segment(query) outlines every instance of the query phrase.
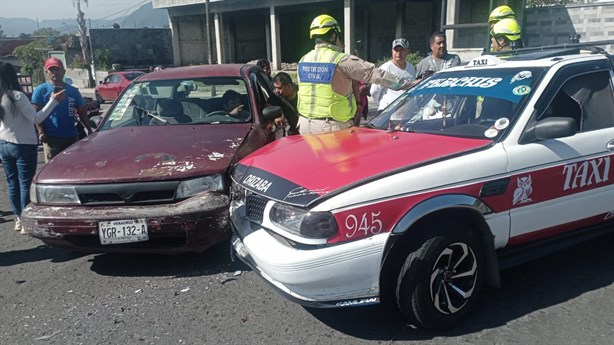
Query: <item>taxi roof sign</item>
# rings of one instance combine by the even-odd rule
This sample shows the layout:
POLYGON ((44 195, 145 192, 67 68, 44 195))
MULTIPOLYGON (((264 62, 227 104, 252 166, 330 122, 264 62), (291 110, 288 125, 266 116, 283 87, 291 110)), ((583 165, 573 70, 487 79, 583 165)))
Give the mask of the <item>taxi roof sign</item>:
POLYGON ((467 65, 468 67, 481 66, 496 65, 504 62, 505 61, 495 56, 489 55, 483 55, 475 58, 469 61, 467 65))

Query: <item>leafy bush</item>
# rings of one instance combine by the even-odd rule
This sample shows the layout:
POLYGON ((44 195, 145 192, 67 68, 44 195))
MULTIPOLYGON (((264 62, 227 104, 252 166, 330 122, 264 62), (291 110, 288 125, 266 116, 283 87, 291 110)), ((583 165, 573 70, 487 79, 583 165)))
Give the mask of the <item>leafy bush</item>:
POLYGON ((94 54, 95 59, 97 63, 97 67, 99 70, 103 70, 107 71, 111 69, 111 50, 107 48, 103 50, 99 49, 95 49, 94 54))
POLYGON ((34 86, 35 85, 45 82, 45 76, 43 71, 44 57, 40 50, 44 45, 39 41, 35 41, 29 44, 17 47, 14 51, 14 55, 23 62, 21 73, 31 75, 34 86))

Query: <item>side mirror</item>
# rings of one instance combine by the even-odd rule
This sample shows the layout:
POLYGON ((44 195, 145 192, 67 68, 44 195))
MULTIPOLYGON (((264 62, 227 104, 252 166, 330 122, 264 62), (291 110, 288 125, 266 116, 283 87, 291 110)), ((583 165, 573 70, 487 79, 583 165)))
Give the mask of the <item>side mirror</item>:
POLYGON ((103 84, 103 81, 101 80, 100 79, 99 84, 103 84))
POLYGON ((537 141, 567 137, 575 135, 577 132, 577 124, 575 119, 568 117, 548 117, 536 123, 524 133, 521 139, 521 143, 527 143, 537 141))
POLYGON ((282 111, 281 107, 277 106, 267 106, 263 111, 263 115, 265 123, 267 123, 273 121, 277 118, 281 116, 282 116, 282 111))
POLYGON ((92 116, 89 120, 90 128, 94 129, 98 128, 99 125, 102 120, 102 116, 98 115, 94 116, 92 116))

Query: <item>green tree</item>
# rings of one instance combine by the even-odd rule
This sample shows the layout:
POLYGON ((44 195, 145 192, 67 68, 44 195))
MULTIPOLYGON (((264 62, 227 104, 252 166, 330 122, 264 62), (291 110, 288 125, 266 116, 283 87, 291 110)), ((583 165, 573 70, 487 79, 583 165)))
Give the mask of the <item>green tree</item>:
POLYGON ((46 43, 42 40, 38 40, 25 45, 15 48, 13 54, 23 62, 21 73, 32 75, 32 80, 35 85, 44 82, 45 79, 43 70, 44 58, 44 54, 46 50, 46 43))
POLYGON ((540 7, 544 6, 563 5, 573 4, 590 3, 597 1, 595 0, 527 0, 526 3, 526 7, 540 7))
POLYGON ((94 50, 94 56, 97 63, 99 69, 104 70, 110 70, 111 66, 111 50, 107 48, 103 50, 98 49, 94 50))

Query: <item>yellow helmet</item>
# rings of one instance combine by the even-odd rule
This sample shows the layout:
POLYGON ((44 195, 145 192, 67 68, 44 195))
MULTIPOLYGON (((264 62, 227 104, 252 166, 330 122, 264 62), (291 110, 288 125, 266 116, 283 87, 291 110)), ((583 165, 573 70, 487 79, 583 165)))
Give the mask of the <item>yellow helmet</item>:
POLYGON ((332 16, 325 14, 316 17, 312 22, 310 26, 310 38, 313 38, 314 35, 322 35, 328 32, 329 30, 334 29, 338 32, 341 32, 340 26, 336 20, 332 16))
POLYGON ((493 27, 491 34, 493 36, 502 36, 506 37, 510 41, 518 41, 521 37, 521 27, 515 19, 511 18, 505 18, 496 23, 493 27))
POLYGON ((505 18, 515 18, 515 14, 513 10, 508 6, 507 5, 503 5, 496 8, 490 13, 488 21, 491 24, 497 23, 499 21, 505 18))

